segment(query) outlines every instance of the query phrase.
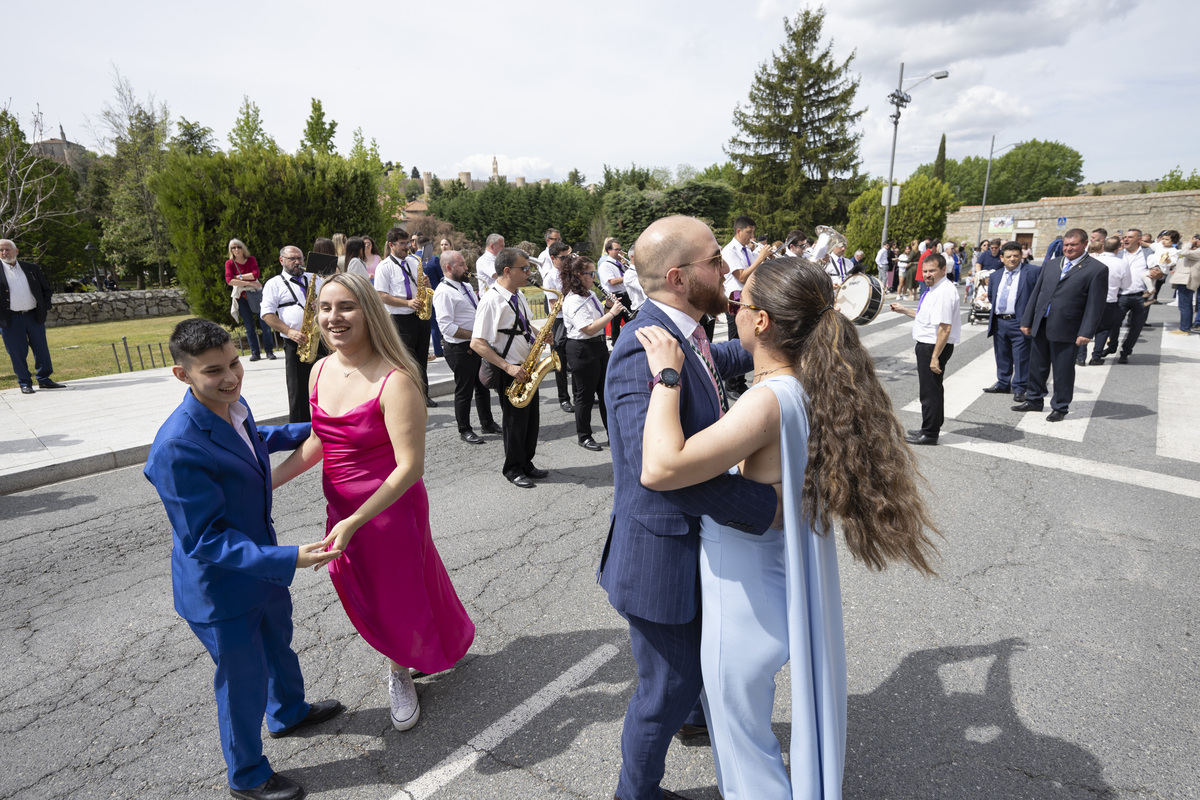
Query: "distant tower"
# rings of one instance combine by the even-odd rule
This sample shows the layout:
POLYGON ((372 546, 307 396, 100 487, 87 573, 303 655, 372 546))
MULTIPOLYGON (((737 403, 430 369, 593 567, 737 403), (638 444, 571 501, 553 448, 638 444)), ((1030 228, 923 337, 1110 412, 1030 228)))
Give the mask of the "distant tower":
POLYGON ((432 183, 432 174, 429 170, 422 173, 422 182, 424 194, 429 195, 431 191, 432 183))
POLYGON ((494 182, 499 182, 498 161, 494 155, 493 159, 491 181, 494 182))
POLYGON ((64 130, 60 122, 60 138, 63 142, 67 142, 65 135, 65 134, 64 130))

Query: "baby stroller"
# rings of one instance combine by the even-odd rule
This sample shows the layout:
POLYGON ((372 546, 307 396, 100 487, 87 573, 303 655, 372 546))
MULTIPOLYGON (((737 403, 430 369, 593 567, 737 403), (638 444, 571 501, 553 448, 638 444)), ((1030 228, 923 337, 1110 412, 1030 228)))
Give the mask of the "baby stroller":
POLYGON ((991 304, 988 294, 988 279, 993 271, 989 270, 979 272, 973 275, 967 290, 968 299, 970 303, 968 322, 972 325, 982 323, 986 324, 990 320, 991 304))

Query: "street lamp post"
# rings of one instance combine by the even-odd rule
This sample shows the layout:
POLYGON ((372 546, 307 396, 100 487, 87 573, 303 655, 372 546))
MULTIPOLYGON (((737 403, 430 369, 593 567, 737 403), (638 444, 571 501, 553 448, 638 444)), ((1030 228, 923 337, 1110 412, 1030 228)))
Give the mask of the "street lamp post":
MULTIPOLYGON (((888 96, 888 101, 896 107, 894 113, 889 117, 893 123, 893 138, 887 185, 885 189, 884 203, 885 213, 881 243, 881 248, 886 245, 888 234, 893 193, 892 186, 894 171, 894 163, 901 109, 905 108, 911 101, 911 96, 904 91, 904 64, 901 62, 899 80, 897 89, 888 96)), ((944 69, 923 77, 908 79, 914 82, 910 88, 914 88, 921 83, 931 78, 938 80, 948 77, 949 73, 944 69)))
POLYGON ((94 284, 98 292, 102 288, 99 280, 98 273, 95 262, 94 252, 99 248, 90 242, 85 245, 85 251, 90 255, 93 272, 94 284))
POLYGON ((995 151, 994 146, 995 135, 992 135, 987 168, 985 176, 985 184, 982 197, 979 226, 976 239, 976 246, 982 239, 982 233, 987 196, 990 179, 990 170, 994 154, 1005 150, 1015 146, 1020 143, 1013 143, 1006 145, 999 151, 995 151))

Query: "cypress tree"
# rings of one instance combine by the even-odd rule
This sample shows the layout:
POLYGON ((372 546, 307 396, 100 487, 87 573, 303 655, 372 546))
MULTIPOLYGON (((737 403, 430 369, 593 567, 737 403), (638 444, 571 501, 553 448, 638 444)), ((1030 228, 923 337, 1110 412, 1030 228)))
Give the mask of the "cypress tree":
POLYGON ((737 188, 736 208, 754 217, 759 228, 781 233, 796 226, 810 231, 815 224, 845 225, 850 201, 858 194, 862 181, 858 171, 860 134, 854 131, 864 111, 853 109, 859 80, 848 71, 854 55, 839 63, 832 56, 832 42, 821 45, 824 9, 804 9, 791 20, 784 18, 785 41, 779 51, 758 68, 745 108, 739 102, 733 117, 736 133, 725 149, 744 178, 737 188))
POLYGON ((946 137, 943 132, 940 142, 933 170, 933 177, 942 182, 946 182, 946 137))

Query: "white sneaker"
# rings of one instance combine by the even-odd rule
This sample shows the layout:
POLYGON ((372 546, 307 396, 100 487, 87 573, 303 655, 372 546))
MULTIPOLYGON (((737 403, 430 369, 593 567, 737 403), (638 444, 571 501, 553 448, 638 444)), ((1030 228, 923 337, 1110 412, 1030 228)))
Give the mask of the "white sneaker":
POLYGON ((396 730, 402 731, 410 729, 417 724, 420 714, 420 707, 414 683, 406 668, 398 672, 389 669, 389 692, 391 715, 393 725, 396 730))

